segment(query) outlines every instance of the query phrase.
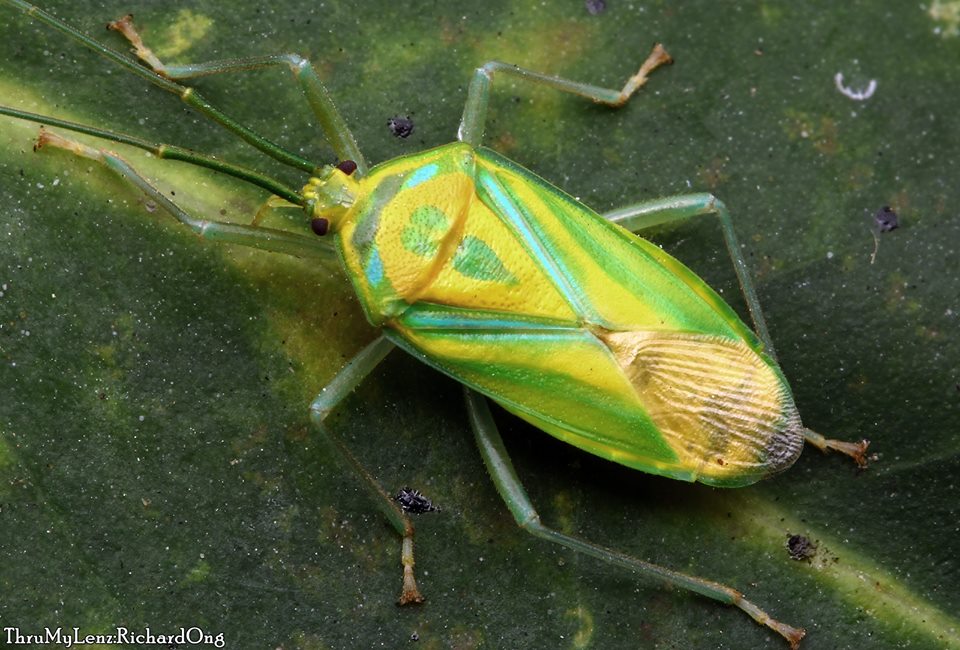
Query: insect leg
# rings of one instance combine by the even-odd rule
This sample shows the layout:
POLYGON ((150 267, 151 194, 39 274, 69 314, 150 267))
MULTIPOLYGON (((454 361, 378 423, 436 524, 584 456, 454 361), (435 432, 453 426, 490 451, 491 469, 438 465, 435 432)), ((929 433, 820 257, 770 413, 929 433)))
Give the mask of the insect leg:
POLYGON ((725 243, 731 258, 757 334, 765 346, 765 352, 776 361, 776 353, 750 273, 740 248, 739 242, 734 230, 731 217, 725 205, 711 194, 704 193, 662 198, 638 203, 603 214, 605 218, 634 232, 653 226, 703 215, 715 215, 719 219, 725 243))
POLYGON ((424 599, 417 589, 414 573, 413 538, 414 528, 409 518, 349 449, 345 442, 325 424, 325 419, 338 403, 348 396, 395 346, 382 335, 358 353, 317 396, 311 406, 311 418, 317 430, 339 453, 361 482, 393 527, 402 538, 401 560, 403 568, 403 585, 398 604, 421 603, 424 599))
MULTIPOLYGON (((713 195, 704 193, 670 197, 638 203, 602 214, 605 218, 634 232, 657 225, 703 215, 713 214, 718 217, 726 244, 757 333, 765 346, 767 354, 776 360, 775 351, 747 264, 741 252, 730 214, 724 204, 713 195)), ((835 450, 850 456, 862 467, 866 465, 865 453, 869 444, 866 438, 856 443, 831 439, 805 428, 805 439, 822 451, 835 450)))
POLYGON ((50 146, 67 150, 74 154, 97 161, 113 171, 126 181, 137 187, 151 199, 178 220, 203 238, 301 257, 318 258, 335 265, 336 254, 332 247, 322 239, 308 237, 285 231, 197 218, 190 215, 153 186, 118 155, 104 149, 95 149, 43 129, 34 148, 50 146))
POLYGON ((805 428, 804 435, 806 441, 826 453, 830 450, 835 450, 852 457, 859 467, 864 468, 868 465, 866 454, 869 444, 869 440, 863 439, 857 442, 851 442, 832 439, 829 439, 818 433, 805 428))
POLYGON ((656 577, 674 585, 700 594, 717 601, 740 608, 762 625, 769 627, 786 638, 795 649, 806 632, 775 620, 737 591, 724 585, 674 571, 557 531, 542 524, 513 466, 484 398, 466 388, 466 400, 470 421, 484 462, 499 493, 519 526, 533 535, 596 558, 634 571, 656 577))
POLYGON ((357 172, 363 175, 368 167, 350 130, 309 61, 295 54, 268 55, 257 57, 224 60, 182 65, 166 65, 144 44, 140 35, 133 24, 132 15, 127 15, 108 24, 109 29, 119 32, 133 45, 135 53, 159 75, 170 80, 180 80, 225 73, 246 71, 272 67, 286 67, 290 69, 340 160, 351 160, 357 163, 357 172))
POLYGON ((0 114, 41 124, 65 129, 128 145, 142 149, 161 159, 177 160, 216 171, 239 179, 267 190, 274 195, 299 206, 304 204, 303 197, 295 190, 271 177, 244 167, 223 161, 218 158, 173 145, 153 142, 131 135, 25 111, 6 106, 0 106, 0 114))
POLYGON ((323 422, 337 405, 351 393, 387 355, 395 346, 392 342, 381 336, 355 356, 338 373, 330 383, 326 385, 311 404, 311 414, 316 422, 323 422))
POLYGON ((650 54, 636 74, 629 78, 621 90, 610 89, 577 82, 533 71, 513 65, 497 61, 491 61, 476 70, 469 86, 466 104, 458 133, 458 139, 475 146, 479 145, 482 141, 490 90, 494 78, 499 74, 511 75, 530 83, 544 85, 566 92, 582 96, 595 102, 618 108, 626 103, 634 92, 646 83, 651 72, 658 67, 673 61, 661 44, 656 44, 650 54))
MULTIPOLYGON (((137 61, 106 46, 45 11, 23 0, 4 0, 2 4, 7 4, 20 11, 32 19, 44 23, 75 41, 83 45, 130 72, 145 79, 154 85, 179 97, 185 103, 264 153, 287 165, 312 173, 317 167, 314 163, 285 149, 270 141, 248 127, 244 126, 209 102, 193 89, 178 83, 140 65, 137 61)), ((305 77, 310 77, 309 73, 304 72, 305 77)))

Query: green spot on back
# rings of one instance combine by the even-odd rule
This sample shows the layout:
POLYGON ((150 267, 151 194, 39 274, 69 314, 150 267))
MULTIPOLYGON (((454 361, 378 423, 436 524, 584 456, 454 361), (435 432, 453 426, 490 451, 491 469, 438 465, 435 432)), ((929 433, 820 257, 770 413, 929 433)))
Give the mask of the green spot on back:
POLYGON ((404 228, 401 234, 401 242, 405 249, 412 253, 421 257, 429 257, 435 254, 438 249, 441 239, 448 229, 448 219, 444 212, 435 206, 424 205, 413 211, 409 222, 404 228))
POLYGON ((453 262, 455 269, 463 275, 474 279, 492 281, 507 284, 517 283, 517 278, 505 267, 495 252, 485 243, 480 239, 469 234, 462 241, 455 254, 453 262))

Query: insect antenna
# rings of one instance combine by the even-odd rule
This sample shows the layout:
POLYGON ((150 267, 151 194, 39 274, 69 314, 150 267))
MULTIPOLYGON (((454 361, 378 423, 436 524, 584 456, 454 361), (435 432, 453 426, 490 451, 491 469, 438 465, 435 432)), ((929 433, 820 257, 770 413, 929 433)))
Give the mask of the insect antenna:
POLYGON ((174 145, 151 142, 135 136, 20 110, 5 106, 0 106, 0 114, 45 125, 52 126, 143 149, 162 159, 177 160, 216 171, 262 188, 274 195, 299 206, 303 206, 304 200, 301 194, 295 190, 271 177, 245 167, 224 161, 212 156, 174 145))

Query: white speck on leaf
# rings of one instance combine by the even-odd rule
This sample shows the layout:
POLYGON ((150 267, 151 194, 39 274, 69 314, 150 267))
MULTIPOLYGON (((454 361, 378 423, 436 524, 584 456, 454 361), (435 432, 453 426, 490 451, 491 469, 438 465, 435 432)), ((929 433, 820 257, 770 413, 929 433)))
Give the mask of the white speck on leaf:
POLYGON ((870 79, 866 87, 859 90, 854 90, 843 84, 843 72, 837 72, 834 78, 835 84, 838 90, 845 96, 856 101, 864 101, 870 98, 875 92, 877 88, 877 81, 874 79, 870 79))

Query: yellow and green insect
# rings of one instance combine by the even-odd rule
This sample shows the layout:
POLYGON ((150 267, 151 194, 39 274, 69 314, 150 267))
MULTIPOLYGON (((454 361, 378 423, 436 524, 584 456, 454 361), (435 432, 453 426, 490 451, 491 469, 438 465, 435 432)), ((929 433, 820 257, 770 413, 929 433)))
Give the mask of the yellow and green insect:
POLYGON ((299 191, 259 173, 196 152, 2 106, 0 113, 131 145, 245 180, 271 192, 271 202, 301 206, 314 233, 215 221, 192 217, 153 187, 119 156, 43 130, 37 145, 57 146, 104 164, 204 238, 341 264, 369 321, 383 334, 351 360, 314 400, 310 410, 318 432, 331 438, 402 536, 403 604, 422 600, 414 578, 413 525, 323 420, 395 346, 464 384, 467 408, 481 455, 498 490, 518 524, 535 535, 614 564, 651 575, 741 609, 797 646, 805 631, 777 621, 732 588, 654 565, 545 527, 528 498, 487 408, 484 396, 551 435, 598 456, 651 474, 723 487, 745 486, 784 470, 796 461, 805 440, 823 449, 838 449, 862 463, 867 444, 828 440, 804 427, 777 359, 726 207, 712 195, 696 194, 644 202, 601 215, 481 143, 491 82, 502 75, 576 94, 607 106, 622 106, 669 57, 659 44, 620 91, 595 87, 492 61, 477 69, 470 84, 457 142, 369 167, 348 128, 308 61, 292 54, 167 67, 143 43, 128 17, 110 25, 130 41, 147 68, 24 1, 2 1, 167 91, 269 155, 311 176, 299 191), (275 66, 291 70, 340 160, 338 166, 319 165, 282 149, 226 115, 179 79, 275 66), (749 328, 711 288, 680 262, 633 233, 648 226, 710 214, 718 218, 756 330, 749 328))

